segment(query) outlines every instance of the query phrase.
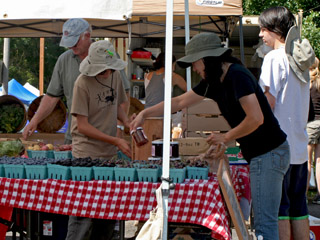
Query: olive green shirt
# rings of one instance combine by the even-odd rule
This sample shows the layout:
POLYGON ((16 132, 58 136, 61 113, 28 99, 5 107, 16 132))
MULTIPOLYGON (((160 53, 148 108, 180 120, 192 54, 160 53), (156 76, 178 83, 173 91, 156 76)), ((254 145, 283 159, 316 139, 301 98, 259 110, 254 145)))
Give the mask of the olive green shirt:
MULTIPOLYGON (((70 132, 71 126, 71 116, 70 112, 72 103, 73 93, 74 84, 77 78, 80 74, 79 68, 81 60, 78 56, 74 54, 72 50, 68 50, 60 55, 55 65, 51 79, 46 94, 53 97, 61 97, 65 96, 68 110, 68 128, 65 134, 65 139, 71 141, 72 139, 70 132)), ((130 83, 128 79, 124 70, 121 70, 120 73, 121 78, 125 91, 129 91, 130 87, 130 83)), ((118 58, 120 56, 117 54, 118 58)))
POLYGON ((70 111, 72 103, 73 91, 74 84, 76 80, 80 73, 79 68, 81 61, 79 57, 74 54, 72 50, 69 50, 60 55, 55 65, 49 86, 48 86, 46 94, 53 97, 61 97, 65 96, 68 110, 68 128, 65 134, 65 139, 72 141, 70 132, 71 122, 71 116, 70 111))

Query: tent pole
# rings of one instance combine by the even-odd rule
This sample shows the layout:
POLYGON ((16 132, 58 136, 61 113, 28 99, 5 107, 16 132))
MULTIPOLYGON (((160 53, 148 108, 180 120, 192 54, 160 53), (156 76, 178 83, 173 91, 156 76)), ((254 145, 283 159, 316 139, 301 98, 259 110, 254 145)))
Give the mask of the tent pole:
MULTIPOLYGON (((185 45, 187 45, 187 44, 190 39, 190 30, 189 25, 190 27, 189 18, 189 0, 185 0, 185 45)), ((186 70, 187 89, 187 91, 191 90, 191 69, 189 66, 186 70)))
POLYGON ((39 71, 39 84, 40 96, 43 95, 44 91, 44 52, 45 40, 44 38, 40 38, 40 48, 39 71))
MULTIPOLYGON (((163 149, 163 164, 162 177, 168 180, 169 176, 170 150, 171 121, 171 106, 172 74, 172 50, 173 38, 172 40, 173 32, 173 0, 167 0, 166 13, 166 28, 165 51, 165 91, 164 112, 163 149)), ((168 200, 170 192, 169 185, 169 181, 162 180, 163 210, 164 211, 163 216, 164 216, 163 223, 163 232, 162 239, 165 240, 168 238, 168 200)))
POLYGON ((240 51, 241 61, 245 66, 246 64, 245 65, 244 51, 244 47, 243 32, 243 26, 242 21, 243 17, 241 15, 239 18, 239 33, 240 47, 240 51))
POLYGON ((3 95, 7 95, 8 93, 8 82, 9 68, 10 50, 10 38, 4 38, 3 58, 2 76, 3 81, 2 84, 2 93, 3 95))

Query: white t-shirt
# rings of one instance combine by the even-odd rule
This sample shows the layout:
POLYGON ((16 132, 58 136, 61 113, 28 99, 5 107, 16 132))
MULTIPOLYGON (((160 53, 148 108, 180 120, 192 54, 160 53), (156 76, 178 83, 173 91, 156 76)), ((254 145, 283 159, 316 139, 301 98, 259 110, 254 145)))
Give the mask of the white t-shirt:
POLYGON ((306 127, 308 118, 310 93, 309 88, 309 84, 304 83, 298 79, 290 67, 284 48, 280 48, 271 51, 265 56, 262 67, 262 70, 259 83, 264 91, 266 85, 269 89, 270 94, 276 98, 276 102, 274 110, 274 113, 279 122, 281 129, 287 134, 287 138, 290 146, 291 164, 302 164, 307 161, 308 157, 307 152, 308 136, 306 131, 306 127))

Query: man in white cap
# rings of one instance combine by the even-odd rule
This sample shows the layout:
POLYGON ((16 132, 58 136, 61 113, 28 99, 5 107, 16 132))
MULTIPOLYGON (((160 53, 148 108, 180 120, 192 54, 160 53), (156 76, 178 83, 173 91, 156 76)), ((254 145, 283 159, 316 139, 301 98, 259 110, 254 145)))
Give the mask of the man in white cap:
MULTIPOLYGON (((116 155, 118 149, 128 156, 131 156, 131 149, 129 144, 123 139, 117 137, 117 119, 121 120, 127 128, 130 121, 120 105, 127 100, 119 71, 125 68, 127 63, 117 57, 113 46, 108 40, 101 40, 91 44, 88 55, 80 64, 80 74, 75 83, 74 87, 73 102, 71 110, 72 117, 71 130, 73 146, 72 153, 75 158, 110 159, 116 155)), ((115 220, 95 219, 71 216, 69 218, 67 240, 82 240, 86 239, 91 240, 105 240, 112 239, 115 220)))
MULTIPOLYGON (((79 75, 79 67, 81 62, 88 54, 88 50, 92 42, 91 35, 92 30, 90 25, 86 20, 79 18, 73 18, 66 21, 63 26, 62 39, 61 37, 60 46, 69 48, 69 50, 60 55, 54 68, 50 83, 47 89, 46 94, 42 99, 41 103, 36 113, 33 117, 30 122, 25 128, 22 134, 24 139, 33 134, 33 132, 37 129, 37 125, 51 113, 61 97, 66 96, 67 107, 70 112, 72 101, 74 83, 79 75)), ((70 144, 72 139, 71 138, 70 130, 71 120, 71 116, 69 113, 68 117, 68 128, 65 137, 65 143, 70 144)), ((125 74, 124 70, 121 71, 122 80, 125 86, 127 92, 130 88, 130 84, 125 74)), ((129 102, 126 102, 123 107, 128 109, 129 102)))

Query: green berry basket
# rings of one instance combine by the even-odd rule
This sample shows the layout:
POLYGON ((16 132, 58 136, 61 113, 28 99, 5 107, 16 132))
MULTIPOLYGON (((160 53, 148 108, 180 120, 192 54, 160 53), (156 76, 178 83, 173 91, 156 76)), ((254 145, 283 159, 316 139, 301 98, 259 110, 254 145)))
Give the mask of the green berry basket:
POLYGON ((72 151, 55 151, 53 152, 54 154, 54 159, 58 160, 71 159, 72 157, 72 151))
POLYGON ((115 180, 118 181, 130 181, 132 182, 137 181, 137 172, 135 168, 126 168, 116 167, 114 168, 115 180))
POLYGON ((93 171, 94 179, 97 180, 108 180, 113 181, 114 179, 114 167, 99 167, 93 166, 93 171))
MULTIPOLYGON (((38 150, 40 151, 34 150, 30 150, 32 158, 39 159, 47 158, 51 158, 54 159, 54 155, 53 150, 48 150, 44 151, 38 150)), ((29 155, 29 152, 28 153, 29 155)))
POLYGON ((45 165, 25 165, 26 178, 29 179, 47 179, 48 174, 47 170, 47 166, 45 165))
POLYGON ((170 176, 169 176, 173 181, 173 183, 180 183, 184 182, 184 181, 186 177, 186 168, 180 168, 182 169, 174 168, 170 168, 170 171, 169 172, 170 176))
POLYGON ((4 164, 3 167, 4 167, 5 175, 6 178, 15 178, 24 179, 26 178, 25 169, 24 165, 18 165, 8 164, 4 164))
POLYGON ((190 179, 200 179, 207 180, 208 178, 209 169, 206 167, 193 167, 187 166, 187 178, 190 179))
POLYGON ((152 183, 158 182, 160 170, 159 168, 138 168, 137 171, 138 181, 143 182, 154 182, 152 183))
POLYGON ((71 174, 70 167, 66 166, 59 165, 55 164, 48 164, 48 178, 52 179, 63 180, 69 180, 71 178, 71 174))
POLYGON ((0 164, 0 177, 5 177, 5 173, 3 164, 0 164))
POLYGON ((28 158, 32 158, 32 150, 27 150, 27 154, 28 158))
POLYGON ((71 176, 72 180, 79 181, 89 181, 93 179, 93 172, 92 167, 80 167, 74 166, 76 167, 70 167, 71 172, 71 176))

